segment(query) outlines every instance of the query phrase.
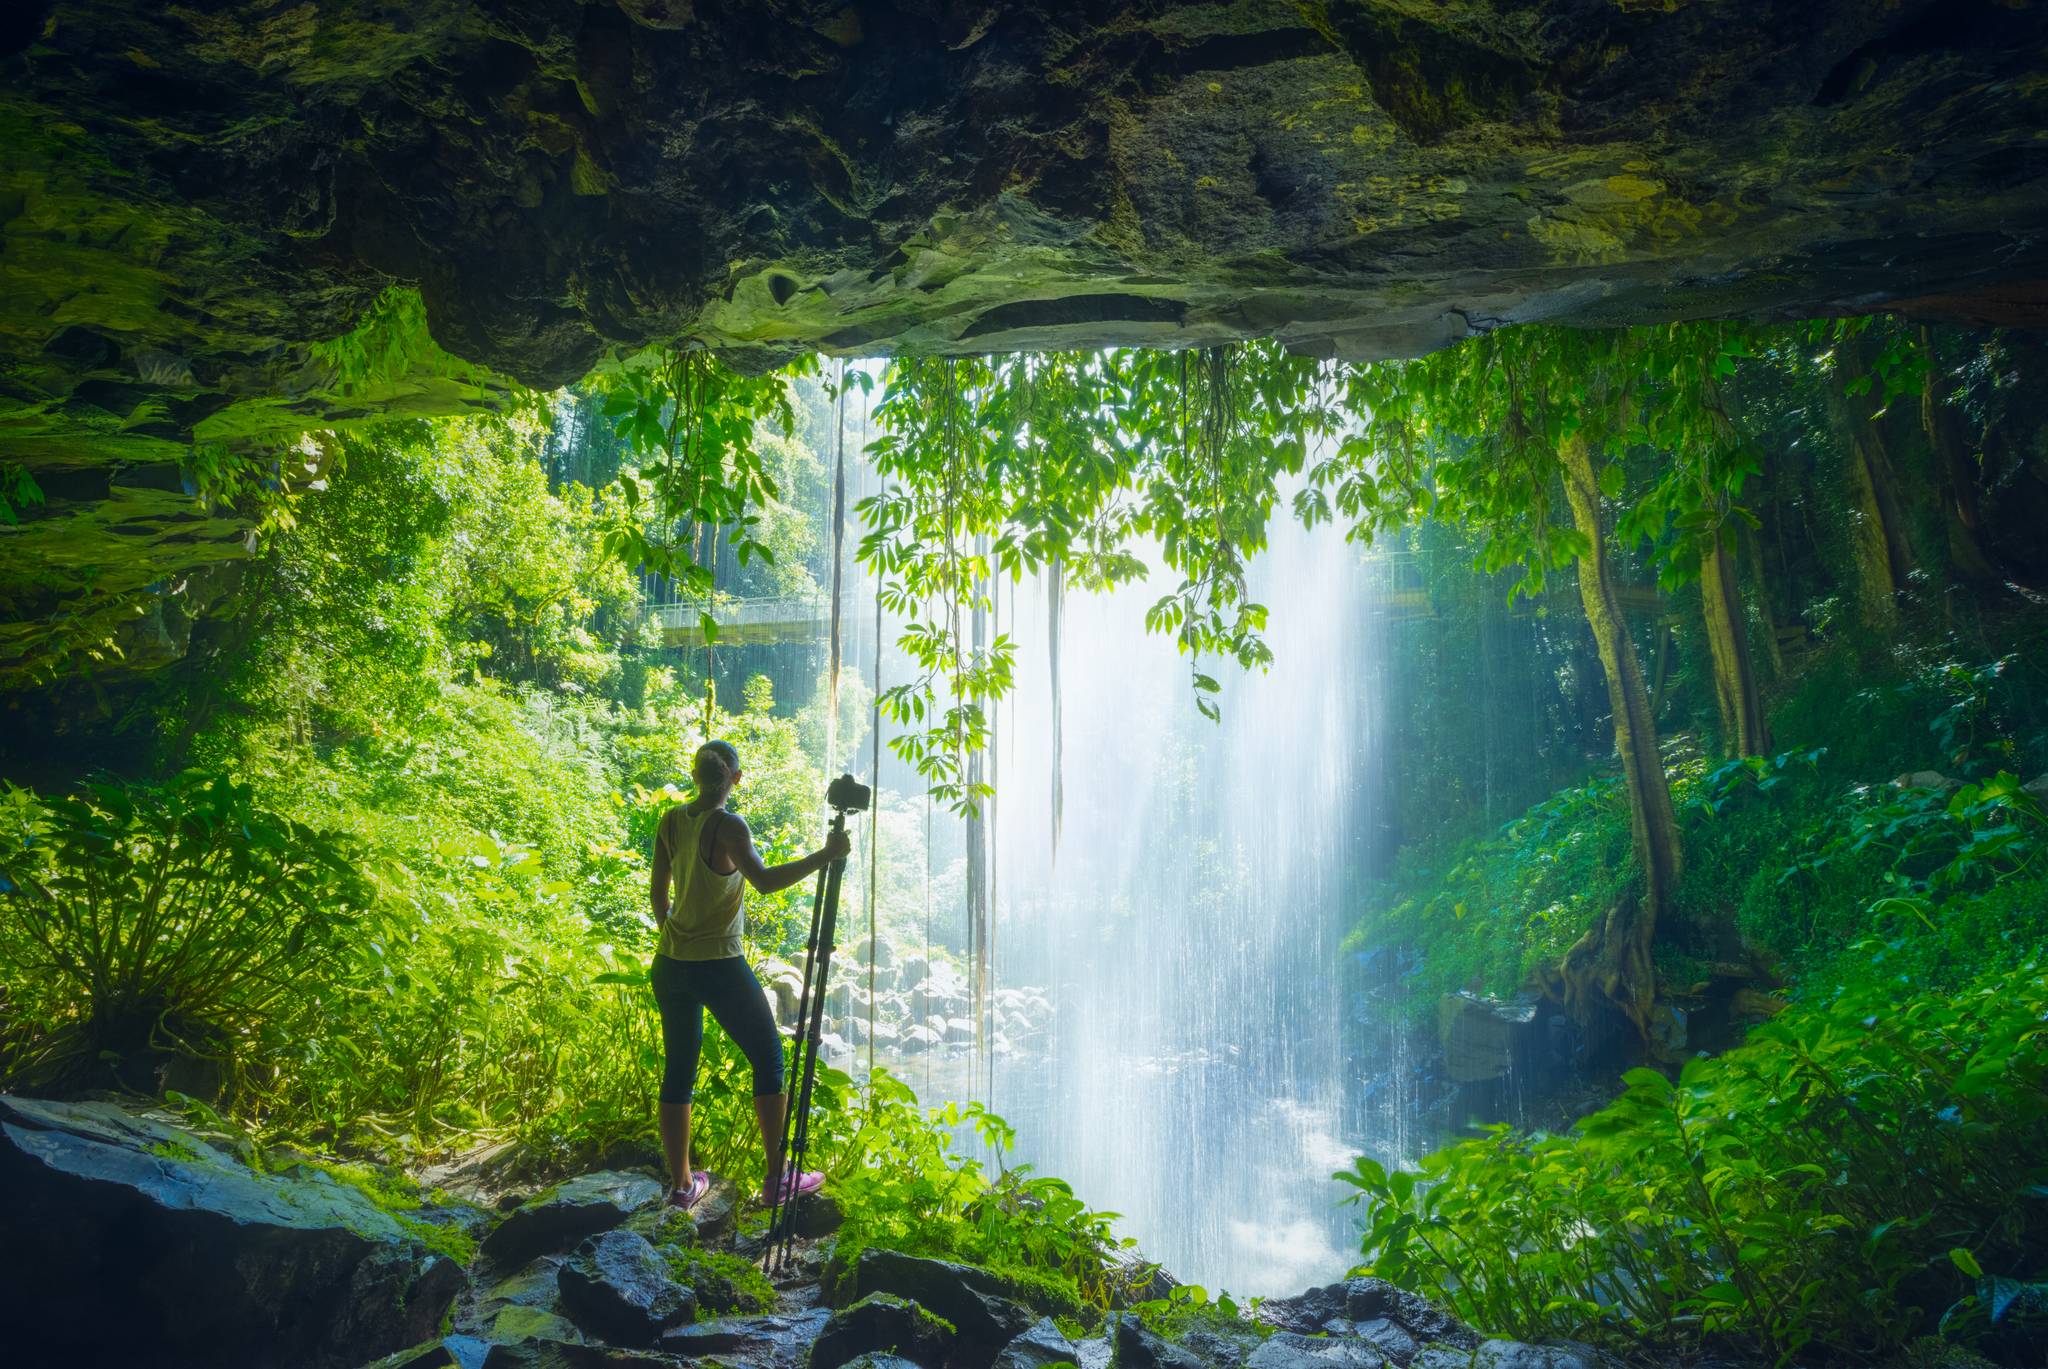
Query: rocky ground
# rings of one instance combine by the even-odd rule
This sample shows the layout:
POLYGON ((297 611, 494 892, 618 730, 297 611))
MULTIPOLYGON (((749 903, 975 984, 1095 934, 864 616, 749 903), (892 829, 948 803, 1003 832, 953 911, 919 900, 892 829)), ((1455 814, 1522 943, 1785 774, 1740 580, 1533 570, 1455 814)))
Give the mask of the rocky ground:
MULTIPOLYGON (((836 954, 830 988, 827 994, 824 1045, 828 1058, 867 1045, 871 1026, 878 1050, 899 1060, 974 1046, 976 1035, 970 990, 959 968, 945 960, 899 950, 883 939, 874 971, 871 995, 865 939, 836 954)), ((990 998, 989 1043, 998 1055, 1025 1049, 1052 1024, 1053 1007, 1042 989, 1023 986, 995 989, 990 998)), ((801 968, 771 960, 762 966, 759 975, 773 1002, 778 1021, 786 1028, 794 1026, 803 982, 801 968)))
POLYGON ((210 1365, 490 1369, 713 1365, 824 1369, 1026 1369, 1063 1364, 1093 1369, 1594 1369, 1609 1361, 1585 1347, 1487 1340, 1432 1304, 1378 1280, 1360 1278, 1261 1303, 1253 1320, 1208 1313, 1152 1323, 1127 1310, 1080 1320, 1036 1289, 979 1268, 876 1249, 840 1249, 837 1208, 822 1196, 801 1206, 792 1260, 773 1280, 760 1274, 764 1214, 722 1180, 690 1215, 664 1206, 662 1184, 649 1172, 615 1170, 582 1175, 535 1194, 437 1191, 421 1205, 398 1204, 353 1172, 309 1158, 283 1164, 110 1102, 55 1102, 0 1095, 0 1340, 12 1365, 210 1365))

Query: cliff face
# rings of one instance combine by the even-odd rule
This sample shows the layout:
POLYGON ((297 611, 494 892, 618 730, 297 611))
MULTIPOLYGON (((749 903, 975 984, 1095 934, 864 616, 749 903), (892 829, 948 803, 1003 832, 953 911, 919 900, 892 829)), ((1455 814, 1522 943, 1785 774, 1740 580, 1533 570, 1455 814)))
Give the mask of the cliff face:
MULTIPOLYGON (((1420 352, 1495 323, 1548 318, 1590 324, 1719 314, 1798 315, 1901 306, 1924 317, 2030 323, 2048 314, 2048 7, 2019 0, 1758 0, 1249 0, 1212 4, 957 0, 838 4, 667 0, 96 2, 17 5, 0 24, 0 460, 35 472, 188 467, 191 444, 261 445, 313 424, 489 403, 489 389, 439 367, 350 388, 309 344, 346 333, 388 284, 418 285, 435 339, 450 352, 543 387, 573 379, 609 351, 686 335, 760 364, 800 351, 986 351, 1119 342, 1174 346, 1270 335, 1306 351, 1357 358, 1420 352)), ((17 587, 21 542, 0 569, 17 587)))

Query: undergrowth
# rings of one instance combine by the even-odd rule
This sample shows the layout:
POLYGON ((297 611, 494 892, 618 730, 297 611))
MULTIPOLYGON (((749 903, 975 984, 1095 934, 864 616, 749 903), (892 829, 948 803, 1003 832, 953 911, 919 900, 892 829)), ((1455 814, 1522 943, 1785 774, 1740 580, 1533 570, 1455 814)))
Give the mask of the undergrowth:
POLYGON ((2032 966, 1990 975, 1958 994, 1925 994, 1910 979, 1863 986, 1754 1029, 1744 1047, 1688 1063, 1675 1083, 1649 1068, 1629 1071, 1624 1096, 1565 1135, 1523 1135, 1504 1127, 1433 1154, 1415 1171, 1388 1172, 1365 1157, 1340 1175, 1364 1205, 1362 1269, 1443 1301, 1478 1326, 1519 1336, 1593 1338, 1616 1346, 1732 1344, 1775 1359, 1881 1360, 1926 1332, 2047 1349, 2048 1246, 2048 975, 2032 966))
MULTIPOLYGON (((1679 741, 1667 747, 1666 763, 1684 839, 1686 874, 1656 952, 1663 977, 1682 988, 1738 938, 1776 958, 1794 985, 1826 989, 1905 972, 1934 987, 1960 986, 1985 969, 2019 964, 2048 933, 2048 873, 2038 799, 2019 784, 2048 764, 2048 745, 2027 694, 2041 685, 2035 650, 1974 661, 1946 642, 1942 648, 1902 648, 1874 666, 1844 647, 1819 661, 1773 714, 1776 734, 1794 744, 1773 754, 1710 765, 1679 741)), ((1426 1021, 1440 995, 1462 989, 1509 997, 1541 966, 1555 961, 1635 879, 1619 778, 1603 773, 1559 792, 1492 833, 1413 851, 1371 898, 1345 945, 1354 955, 1399 946, 1411 957, 1397 1010, 1426 1021)))

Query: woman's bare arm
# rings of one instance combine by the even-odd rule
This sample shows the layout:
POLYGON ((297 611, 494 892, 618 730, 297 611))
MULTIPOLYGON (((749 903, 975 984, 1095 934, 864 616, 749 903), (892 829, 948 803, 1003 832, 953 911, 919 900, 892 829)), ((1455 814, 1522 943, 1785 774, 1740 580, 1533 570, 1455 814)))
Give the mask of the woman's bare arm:
POLYGON ((720 827, 718 840, 721 852, 756 891, 764 895, 776 893, 797 883, 814 874, 834 859, 844 857, 850 849, 850 839, 843 831, 831 833, 824 847, 803 857, 771 867, 763 863, 756 850, 744 819, 732 814, 720 827))

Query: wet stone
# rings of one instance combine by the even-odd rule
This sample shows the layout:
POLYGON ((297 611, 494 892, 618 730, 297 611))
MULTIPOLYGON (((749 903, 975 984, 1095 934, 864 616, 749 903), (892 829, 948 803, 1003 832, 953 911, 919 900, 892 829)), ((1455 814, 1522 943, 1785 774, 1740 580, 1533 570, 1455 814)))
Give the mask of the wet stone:
POLYGON ((1411 1332, 1391 1319, 1382 1317, 1360 1322, 1334 1322, 1329 1328, 1333 1334, 1351 1334, 1371 1344, 1397 1366, 1408 1366, 1423 1347, 1423 1342, 1411 1332))
POLYGON ((630 1346, 652 1346, 664 1330, 690 1319, 697 1309, 694 1291, 675 1282, 664 1259, 645 1238, 631 1231, 612 1231, 586 1240, 558 1271, 563 1308, 585 1332, 603 1341, 630 1346))
POLYGON ((1614 1362, 1591 1347, 1569 1342, 1562 1342, 1540 1345, 1492 1338, 1481 1343, 1470 1361, 1472 1369, 1609 1369, 1614 1362))
POLYGON ((1134 1315, 1125 1314, 1114 1317, 1110 1338, 1113 1353, 1112 1362, 1117 1369, 1213 1369, 1206 1361, 1188 1349, 1168 1342, 1148 1328, 1134 1315))
POLYGON ((1388 1362, 1387 1357, 1369 1343, 1351 1338, 1308 1336, 1293 1332, 1278 1332, 1263 1343, 1244 1362, 1245 1369, 1382 1369, 1388 1362))
POLYGON ((822 1308, 801 1313, 718 1319, 677 1327, 663 1333, 658 1348, 667 1353, 694 1358, 709 1357, 763 1369, 786 1369, 805 1363, 812 1343, 824 1328, 830 1314, 822 1308))
POLYGON ((884 1293, 874 1293, 833 1314, 812 1347, 809 1369, 837 1369, 875 1351, 903 1357, 930 1369, 937 1369, 945 1360, 954 1338, 949 1329, 916 1303, 884 1293))
POLYGON ((479 1369, 675 1369, 675 1361, 667 1356, 638 1350, 543 1339, 531 1339, 518 1342, 492 1344, 479 1369))
POLYGON ((915 1257, 884 1249, 863 1249, 852 1272, 852 1290, 856 1296, 880 1292, 912 1300, 953 1324, 957 1335, 956 1358, 966 1366, 986 1366, 998 1351, 1034 1327, 1034 1315, 1007 1294, 1007 1285, 986 1270, 954 1262, 915 1257))
POLYGON ((620 1171, 603 1171, 574 1178, 528 1201, 505 1218, 483 1242, 479 1252, 501 1266, 521 1264, 540 1254, 564 1250, 589 1236, 618 1227, 625 1219, 664 1197, 663 1184, 647 1175, 620 1171))
POLYGON ((1043 1318, 1009 1342, 994 1360, 994 1369, 1044 1369, 1048 1366, 1077 1363, 1077 1348, 1061 1333, 1053 1319, 1043 1318))

